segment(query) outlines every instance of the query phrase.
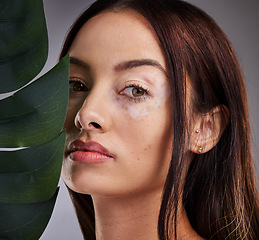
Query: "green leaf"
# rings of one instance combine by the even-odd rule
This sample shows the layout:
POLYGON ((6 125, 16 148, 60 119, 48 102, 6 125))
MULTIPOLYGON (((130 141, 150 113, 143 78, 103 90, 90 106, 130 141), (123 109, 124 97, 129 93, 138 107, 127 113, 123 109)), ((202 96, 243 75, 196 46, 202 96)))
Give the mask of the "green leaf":
POLYGON ((0 93, 2 93, 15 90, 21 87, 33 79, 41 70, 46 62, 48 50, 48 41, 46 25, 42 0, 0 0, 0 77, 0 93))
POLYGON ((0 240, 36 240, 41 236, 51 216, 57 196, 57 186, 62 165, 65 137, 65 132, 61 133, 66 113, 68 98, 68 79, 69 55, 60 61, 53 69, 43 76, 25 87, 21 88, 35 77, 40 71, 46 62, 48 45, 47 32, 42 0, 0 0, 0 80, 1 88, 0 93, 21 89, 11 96, 0 101, 0 148, 7 148, 26 147, 25 149, 13 151, 0 151, 0 240))
POLYGON ((61 169, 63 153, 64 152, 65 132, 64 132, 56 139, 46 144, 21 150, 10 152, 0 152, 0 165, 4 167, 0 167, 0 203, 29 203, 45 201, 51 198, 56 189, 59 179, 59 174, 61 169))
POLYGON ((0 101, 0 146, 8 148, 17 147, 24 147, 38 145, 56 137, 62 128, 66 113, 68 94, 68 73, 69 57, 67 56, 56 65, 56 67, 39 79, 16 93, 12 96, 0 101))
POLYGON ((4 239, 27 240, 34 240, 39 239, 47 225, 53 210, 57 196, 58 190, 57 190, 53 197, 49 200, 44 202, 29 204, 10 204, 6 203, 4 204, 0 204, 0 239, 4 239))

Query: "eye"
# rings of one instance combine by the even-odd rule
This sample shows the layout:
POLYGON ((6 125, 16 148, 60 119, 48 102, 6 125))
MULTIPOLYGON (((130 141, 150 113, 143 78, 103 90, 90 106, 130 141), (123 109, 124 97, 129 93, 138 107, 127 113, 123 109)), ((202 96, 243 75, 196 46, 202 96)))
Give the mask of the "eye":
POLYGON ((131 88, 132 94, 134 97, 138 97, 142 96, 146 93, 144 89, 140 88, 131 87, 132 89, 131 88))
POLYGON ((82 82, 75 80, 70 80, 69 82, 69 86, 70 90, 73 90, 75 92, 87 92, 88 90, 88 89, 82 82))
POLYGON ((141 100, 145 100, 146 97, 150 97, 149 92, 149 90, 139 85, 135 84, 130 84, 132 85, 125 86, 125 88, 119 93, 122 95, 123 95, 127 96, 130 100, 134 100, 136 102, 140 102, 141 100))
POLYGON ((124 91, 125 91, 126 94, 132 97, 140 97, 144 95, 145 95, 146 91, 142 88, 135 86, 128 86, 130 87, 126 87, 124 91))

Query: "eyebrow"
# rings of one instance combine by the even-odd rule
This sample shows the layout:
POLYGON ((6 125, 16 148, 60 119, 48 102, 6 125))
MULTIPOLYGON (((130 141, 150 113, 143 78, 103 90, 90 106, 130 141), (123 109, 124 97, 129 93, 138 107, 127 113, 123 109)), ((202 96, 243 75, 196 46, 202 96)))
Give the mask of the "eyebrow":
MULTIPOLYGON (((115 64, 114 70, 117 71, 124 71, 129 69, 136 68, 144 66, 152 66, 157 68, 160 70, 167 76, 167 75, 166 71, 158 61, 150 59, 138 59, 134 60, 124 61, 116 65, 115 64)), ((70 64, 73 64, 83 68, 90 69, 90 66, 85 62, 79 59, 74 57, 70 57, 70 64)))
POLYGON ((167 74, 165 70, 159 62, 155 60, 149 59, 136 59, 138 60, 134 60, 126 61, 122 62, 116 65, 114 68, 117 71, 122 71, 134 68, 136 68, 144 66, 152 66, 158 68, 160 70, 167 76, 167 74))
POLYGON ((81 67, 88 69, 91 67, 85 62, 79 59, 74 57, 70 57, 70 64, 73 64, 78 66, 81 67))

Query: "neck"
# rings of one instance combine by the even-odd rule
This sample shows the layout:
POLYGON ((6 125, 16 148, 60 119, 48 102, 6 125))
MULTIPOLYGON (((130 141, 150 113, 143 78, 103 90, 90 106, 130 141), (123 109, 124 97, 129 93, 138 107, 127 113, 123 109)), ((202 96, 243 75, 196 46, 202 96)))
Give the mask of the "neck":
MULTIPOLYGON (((146 194, 143 198, 143 195, 130 198, 129 197, 121 198, 101 197, 93 196, 94 207, 95 211, 96 231, 96 240, 138 240, 158 240, 157 226, 161 200, 161 193, 146 194)), ((192 229, 185 211, 180 209, 178 210, 177 230, 177 235, 179 240, 196 239, 201 239, 196 232, 192 229)), ((174 234, 172 234, 172 240, 174 239, 174 234)))
POLYGON ((143 195, 139 196, 121 198, 108 198, 102 197, 92 196, 94 204, 95 213, 96 229, 96 239, 99 240, 128 240, 133 239, 137 240, 142 239, 157 240, 157 226, 160 207, 161 199, 161 193, 157 193, 155 194, 148 194, 143 197, 143 195))

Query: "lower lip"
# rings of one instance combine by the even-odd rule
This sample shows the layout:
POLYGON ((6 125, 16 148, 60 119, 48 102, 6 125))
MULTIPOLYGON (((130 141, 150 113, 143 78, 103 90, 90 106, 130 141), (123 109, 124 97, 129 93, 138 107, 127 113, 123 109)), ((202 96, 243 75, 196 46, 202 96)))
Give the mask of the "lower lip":
POLYGON ((107 161, 111 159, 112 159, 112 157, 96 152, 90 152, 80 151, 76 151, 71 153, 70 154, 70 158, 74 161, 86 163, 102 163, 107 161))

